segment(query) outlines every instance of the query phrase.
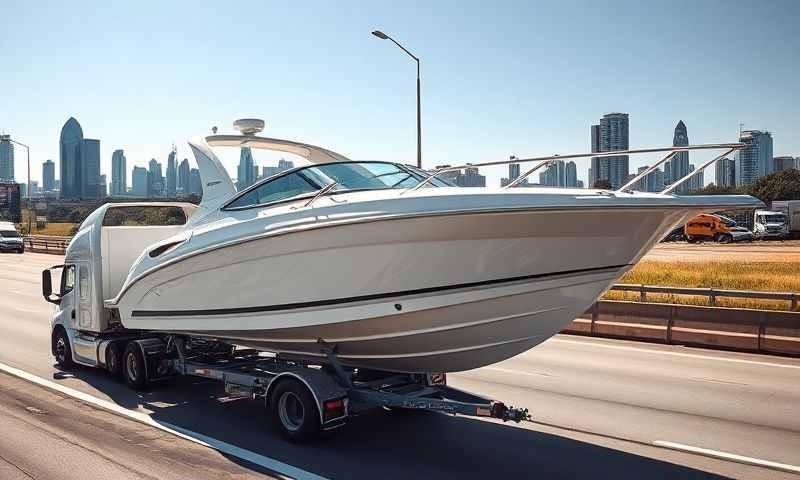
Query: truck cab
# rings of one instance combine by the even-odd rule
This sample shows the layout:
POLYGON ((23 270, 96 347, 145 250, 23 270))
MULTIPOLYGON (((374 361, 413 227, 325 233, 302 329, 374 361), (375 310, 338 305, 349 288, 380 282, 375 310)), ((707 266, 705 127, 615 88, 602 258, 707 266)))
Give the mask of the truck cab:
POLYGON ((80 226, 67 248, 63 264, 54 266, 42 272, 42 285, 44 298, 56 305, 51 321, 52 352, 60 364, 78 363, 89 366, 105 366, 109 356, 105 352, 108 342, 97 341, 101 338, 113 339, 116 332, 123 332, 115 311, 104 307, 104 300, 117 294, 126 278, 131 266, 147 247, 183 232, 188 219, 197 206, 187 203, 117 203, 103 205, 89 215, 80 226))
POLYGON ((785 213, 778 211, 756 210, 754 221, 754 233, 758 238, 765 239, 781 239, 788 236, 788 230, 787 217, 785 213))

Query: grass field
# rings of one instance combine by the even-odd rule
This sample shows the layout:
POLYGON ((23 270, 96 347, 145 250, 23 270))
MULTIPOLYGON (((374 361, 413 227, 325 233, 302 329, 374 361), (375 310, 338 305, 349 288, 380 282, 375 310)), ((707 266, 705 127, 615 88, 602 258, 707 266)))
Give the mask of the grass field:
MULTIPOLYGON (((714 288, 721 289, 769 291, 774 292, 800 292, 800 262, 739 262, 733 261, 695 262, 668 262, 643 260, 617 283, 640 284, 661 286, 714 288)), ((789 310, 789 302, 748 299, 739 299, 717 298, 717 306, 779 310, 789 310)), ((672 303, 695 305, 707 305, 707 297, 647 294, 648 302, 672 303)), ((640 294, 633 292, 608 292, 603 299, 638 301, 640 294)))
MULTIPOLYGON (((40 229, 37 229, 34 223, 32 235, 68 236, 71 236, 72 230, 75 226, 75 223, 62 223, 55 222, 51 223, 47 223, 45 227, 40 229)), ((27 229, 27 223, 22 223, 17 225, 20 232, 25 232, 27 229)))

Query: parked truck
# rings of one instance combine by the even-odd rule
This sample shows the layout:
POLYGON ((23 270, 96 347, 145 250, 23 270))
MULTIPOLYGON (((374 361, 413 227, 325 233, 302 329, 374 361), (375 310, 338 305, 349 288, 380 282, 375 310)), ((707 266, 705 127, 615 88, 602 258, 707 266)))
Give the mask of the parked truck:
POLYGON ((753 232, 756 237, 763 240, 772 239, 781 239, 786 238, 789 234, 787 219, 787 215, 783 212, 779 211, 765 210, 756 210, 754 214, 754 227, 753 232))
POLYGON ((222 382, 228 395, 263 401, 275 426, 290 441, 312 440, 322 432, 343 426, 349 417, 372 408, 391 410, 424 410, 516 421, 529 420, 527 409, 508 407, 504 403, 450 387, 444 373, 399 373, 347 368, 339 364, 333 348, 323 360, 311 362, 307 359, 242 348, 214 339, 124 328, 116 309, 106 307, 104 300, 118 294, 132 264, 146 247, 181 231, 185 222, 197 207, 187 203, 157 203, 103 205, 88 216, 68 246, 63 263, 42 271, 42 292, 46 300, 56 305, 51 322, 51 349, 58 365, 65 369, 79 365, 104 369, 136 389, 144 389, 153 383, 167 381, 181 375, 200 377, 222 382), (125 209, 136 209, 141 225, 130 225, 131 212, 125 212, 125 223, 119 221, 125 209), (147 223, 158 218, 169 218, 169 222, 147 223), (53 275, 60 274, 55 292, 53 275))
POLYGON ((790 238, 800 238, 800 200, 785 200, 783 201, 772 201, 772 208, 773 211, 782 213, 785 217, 786 231, 786 236, 790 238))

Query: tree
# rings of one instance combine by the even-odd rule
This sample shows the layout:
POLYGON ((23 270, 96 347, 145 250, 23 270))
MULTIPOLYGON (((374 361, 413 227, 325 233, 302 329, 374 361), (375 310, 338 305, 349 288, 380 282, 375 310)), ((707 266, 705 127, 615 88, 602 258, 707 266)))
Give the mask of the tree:
POLYGON ((794 169, 790 169, 774 173, 760 178, 757 182, 749 187, 747 193, 758 198, 766 203, 772 202, 774 200, 796 200, 800 199, 800 170, 794 169))
POLYGON ((700 189, 689 192, 689 195, 725 195, 745 193, 739 188, 731 186, 718 186, 713 183, 700 189))

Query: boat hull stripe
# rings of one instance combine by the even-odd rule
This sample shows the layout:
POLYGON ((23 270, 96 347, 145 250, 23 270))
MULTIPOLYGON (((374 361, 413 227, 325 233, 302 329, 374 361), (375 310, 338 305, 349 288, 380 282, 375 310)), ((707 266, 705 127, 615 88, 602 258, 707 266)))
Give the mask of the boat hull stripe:
POLYGON ((568 275, 583 274, 608 270, 616 270, 631 266, 631 264, 616 265, 520 276, 482 281, 394 292, 304 302, 259 306, 212 309, 178 310, 136 310, 132 311, 132 317, 161 317, 206 316, 239 314, 282 311, 310 308, 391 298, 426 294, 452 290, 489 286, 506 283, 568 275))

